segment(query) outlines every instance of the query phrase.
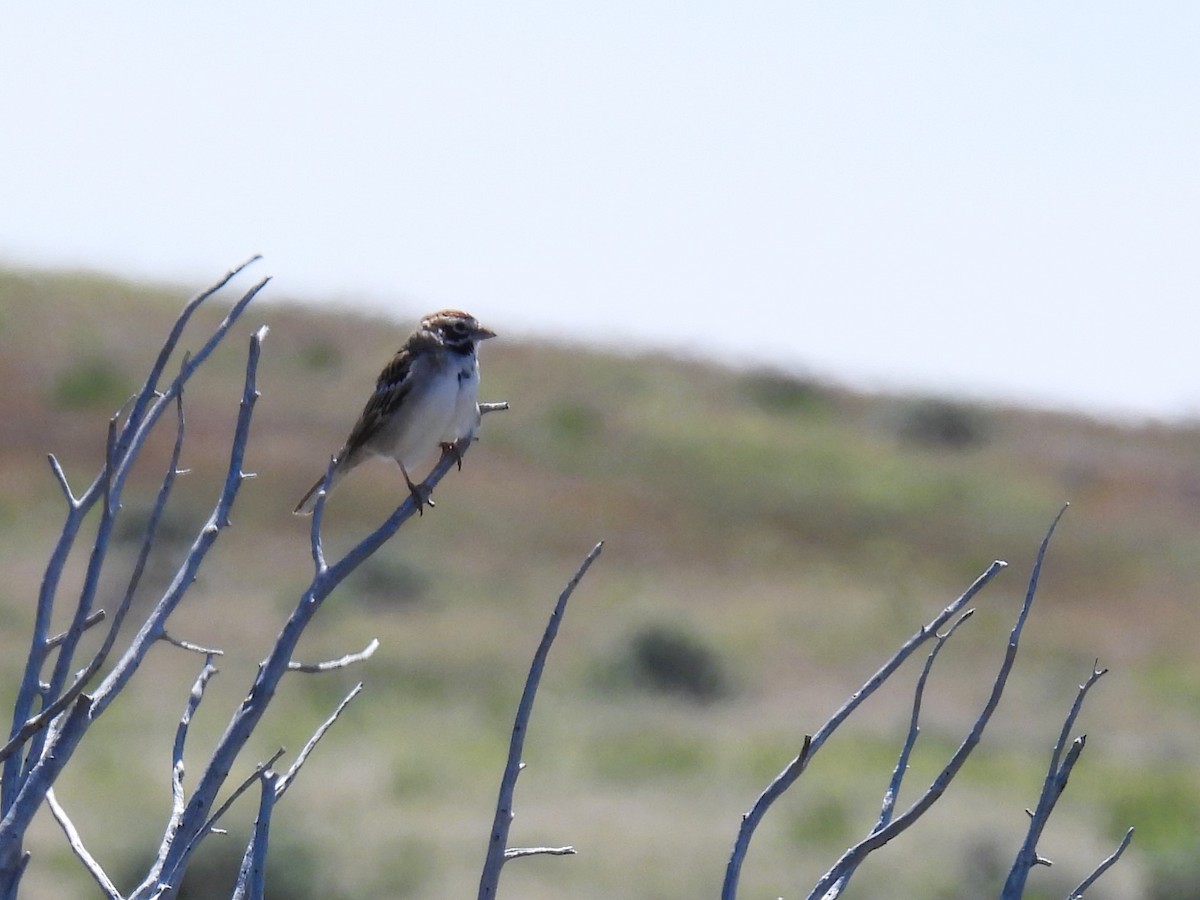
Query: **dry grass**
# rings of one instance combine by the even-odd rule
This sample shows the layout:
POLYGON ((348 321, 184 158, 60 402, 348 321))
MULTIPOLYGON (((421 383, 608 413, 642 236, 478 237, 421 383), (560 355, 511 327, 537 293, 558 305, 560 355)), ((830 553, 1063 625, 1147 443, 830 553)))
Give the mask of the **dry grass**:
MULTIPOLYGON (((1097 688, 1082 721, 1091 743, 1041 850, 1059 864, 1034 876, 1037 887, 1059 897, 1135 823, 1140 837, 1095 897, 1152 898, 1200 892, 1200 870, 1181 861, 1199 825, 1192 761, 1200 750, 1196 659, 1200 433, 1187 428, 1121 427, 1065 416, 848 393, 824 384, 645 357, 628 358, 500 339, 485 346, 485 396, 511 401, 512 411, 490 417, 463 471, 442 482, 436 510, 406 527, 322 613, 302 649, 307 658, 335 657, 380 637, 381 650, 358 671, 295 679, 279 699, 254 750, 266 757, 278 742, 294 750, 358 677, 368 688, 316 754, 276 820, 277 882, 293 896, 438 898, 470 894, 476 884, 512 713, 530 655, 560 586, 597 538, 607 550, 577 595, 555 648, 527 747, 514 840, 577 845, 579 857, 514 862, 504 880, 509 897, 714 897, 741 812, 811 731, 909 634, 998 556, 1013 563, 949 650, 929 700, 914 787, 946 756, 984 696, 1040 536, 1063 499, 1075 505, 1058 533, 1022 660, 982 752, 934 815, 861 872, 855 896, 969 897, 993 894, 1016 844, 1061 716, 1095 656, 1115 669, 1097 688), (727 690, 707 704, 653 691, 619 673, 641 633, 676 627, 718 664, 727 690)), ((258 472, 174 631, 228 651, 191 739, 196 768, 309 575, 306 523, 288 514, 354 418, 376 371, 408 326, 261 304, 187 395, 189 474, 169 515, 178 540, 164 544, 158 585, 213 499, 238 399, 246 337, 261 321, 269 324, 249 466, 258 472)), ((186 292, 144 288, 96 276, 0 273, 0 419, 6 423, 0 451, 0 700, 11 698, 37 583, 60 517, 60 498, 43 459, 53 449, 77 485, 94 471, 108 414, 149 363, 186 292)), ((167 647, 85 744, 59 793, 102 861, 129 878, 151 847, 167 805, 167 743, 199 661, 167 647)), ((768 818, 746 865, 742 896, 797 896, 870 823, 906 718, 907 683, 872 702, 768 818)), ((333 551, 372 528, 403 494, 397 473, 382 464, 355 475, 329 503, 326 538, 333 551)), ((83 882, 52 826, 39 829, 28 897, 81 895, 83 882)), ((125 496, 129 516, 146 509, 166 454, 156 445, 125 496)), ((215 866, 237 853, 216 847, 207 858, 215 866)))

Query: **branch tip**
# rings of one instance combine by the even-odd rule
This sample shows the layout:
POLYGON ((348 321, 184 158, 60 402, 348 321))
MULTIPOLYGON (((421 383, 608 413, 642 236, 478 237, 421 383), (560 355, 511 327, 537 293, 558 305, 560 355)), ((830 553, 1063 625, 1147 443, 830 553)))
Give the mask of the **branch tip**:
POLYGON ((73 507, 77 506, 78 502, 70 488, 66 475, 54 453, 48 453, 47 457, 53 473, 69 505, 73 507))

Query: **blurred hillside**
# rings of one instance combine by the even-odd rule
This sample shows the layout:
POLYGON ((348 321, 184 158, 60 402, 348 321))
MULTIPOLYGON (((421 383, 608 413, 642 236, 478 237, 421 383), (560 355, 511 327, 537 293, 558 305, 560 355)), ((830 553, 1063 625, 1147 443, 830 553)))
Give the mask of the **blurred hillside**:
MULTIPOLYGON (((855 880, 851 896, 949 898, 995 895, 1020 841, 1063 716, 1096 657, 1112 670, 1093 691, 1080 723, 1090 742, 1039 850, 1056 865, 1033 873, 1029 897, 1061 897, 1135 825, 1134 846, 1088 898, 1200 897, 1200 664, 1194 651, 1200 628, 1200 430, 1177 426, 1120 427, 1074 417, 924 398, 864 395, 777 373, 734 371, 682 360, 597 354, 584 347, 524 343, 505 335, 483 346, 483 399, 507 399, 512 409, 487 417, 464 467, 440 484, 436 508, 408 524, 322 611, 304 644, 308 660, 336 657, 381 639, 374 658, 350 670, 294 678, 277 700, 245 770, 281 744, 293 752, 358 679, 368 687, 320 746, 276 815, 272 880, 277 898, 466 897, 476 888, 514 710, 529 660, 559 589, 597 539, 607 548, 571 603, 535 709, 518 796, 513 844, 574 844, 578 857, 519 860, 506 867, 503 894, 515 898, 715 897, 741 814, 811 733, 911 634, 999 557, 1011 563, 945 651, 926 700, 922 734, 903 806, 947 758, 987 695, 1040 538, 1064 500, 1072 504, 1056 536, 1010 689, 976 756, 929 817, 871 859, 855 880)), ((188 475, 181 480, 143 596, 150 603, 214 503, 240 394, 248 335, 268 323, 248 467, 255 472, 172 633, 226 652, 190 738, 195 771, 311 574, 307 523, 289 512, 352 425, 379 370, 412 326, 259 301, 186 393, 188 475)), ((62 498, 44 457, 54 451, 78 492, 96 473, 108 417, 138 385, 188 292, 90 275, 0 271, 0 700, 10 709, 42 569, 62 519, 62 498)), ((165 645, 83 745, 58 793, 96 856, 115 876, 131 877, 156 845, 169 805, 169 742, 201 659, 165 645)), ((913 665, 839 733, 759 830, 743 872, 743 897, 797 896, 871 826, 908 718, 913 665)), ((405 495, 394 465, 363 466, 329 501, 324 527, 331 556, 373 528, 405 495)), ((91 896, 55 824, 37 831, 26 897, 91 896)), ((131 559, 173 436, 163 429, 127 489, 121 538, 131 559)), ((244 827, 208 843, 186 896, 226 896, 244 827)), ((254 801, 241 801, 226 824, 251 821, 254 801)))

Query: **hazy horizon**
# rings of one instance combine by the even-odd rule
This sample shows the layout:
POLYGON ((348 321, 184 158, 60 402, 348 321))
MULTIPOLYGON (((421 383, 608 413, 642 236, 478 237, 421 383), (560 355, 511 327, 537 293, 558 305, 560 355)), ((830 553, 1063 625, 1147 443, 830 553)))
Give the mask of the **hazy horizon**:
POLYGON ((81 267, 198 287, 256 251, 275 280, 271 294, 386 309, 404 320, 441 306, 463 307, 507 332, 681 352, 744 365, 770 364, 862 387, 956 395, 1123 418, 1189 419, 1200 411, 1200 368, 1193 362, 1200 317, 1197 265, 1200 134, 1200 8, 1173 2, 1142 10, 1112 3, 988 8, 770 3, 752 10, 720 2, 685 8, 662 2, 574 9, 531 0, 499 10, 449 2, 429 9, 362 2, 326 9, 280 5, 17 7, 1 37, 0 259, 42 267, 81 267))

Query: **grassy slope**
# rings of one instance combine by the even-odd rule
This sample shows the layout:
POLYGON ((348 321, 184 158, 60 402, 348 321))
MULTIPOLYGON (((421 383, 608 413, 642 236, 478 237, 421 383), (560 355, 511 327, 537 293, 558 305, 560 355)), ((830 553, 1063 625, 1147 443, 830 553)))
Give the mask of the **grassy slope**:
MULTIPOLYGON (((341 655, 379 636, 382 649, 358 670, 296 679, 281 698, 255 751, 297 746, 358 677, 369 689, 329 736, 286 801, 275 856, 313 896, 459 897, 473 891, 514 705, 532 649, 559 587, 595 539, 607 540, 605 555, 577 596, 555 650, 527 747, 515 842, 576 844, 579 857, 516 862, 504 878, 510 897, 713 897, 740 814, 775 771, 897 644, 998 556, 1013 563, 948 650, 927 704, 914 789, 952 748, 986 693, 1040 535, 1063 500, 1070 499, 1016 677, 979 757, 926 822, 888 848, 856 880, 857 896, 973 896, 992 891, 1014 849, 1060 719, 1095 656, 1115 670, 1096 688, 1081 723, 1091 742, 1041 850, 1058 864, 1034 882, 1060 897, 1132 821, 1140 827, 1134 851, 1106 880, 1097 897, 1155 897, 1200 824, 1197 784, 1197 543, 1200 435, 1189 429, 1127 428, 1024 410, 950 409, 982 439, 958 449, 912 439, 935 406, 670 360, 625 358, 501 339, 485 347, 485 393, 514 407, 488 419, 465 468, 442 483, 436 510, 408 526, 319 617, 304 647, 311 659, 341 655), (630 687, 630 648, 647 628, 683 637, 715 656, 728 690, 707 704, 630 687)), ((404 326, 261 304, 188 394, 188 465, 154 580, 161 585, 212 501, 238 397, 247 333, 270 323, 249 465, 261 476, 246 485, 234 521, 175 628, 177 635, 227 651, 192 737, 195 769, 309 574, 306 523, 287 514, 353 420, 377 369, 402 337, 404 326)), ((52 449, 81 487, 102 450, 104 423, 152 359, 183 295, 92 276, 0 273, 0 422, 1 700, 11 697, 37 583, 60 517, 61 498, 43 459, 52 449)), ((168 741, 199 660, 166 647, 152 656, 149 672, 86 745, 59 795, 112 872, 132 872, 165 813, 168 741), (121 732, 152 729, 146 752, 132 760, 121 732)), ((743 896, 795 896, 868 826, 906 718, 907 682, 870 705, 768 817, 745 869, 743 896)), ((381 463, 361 471, 332 499, 326 539, 335 550, 371 528, 402 494, 399 475, 381 463)), ((30 896, 59 896, 73 868, 51 823, 44 825, 35 850, 30 896)), ((156 444, 126 495, 131 518, 147 508, 166 448, 156 444)))

